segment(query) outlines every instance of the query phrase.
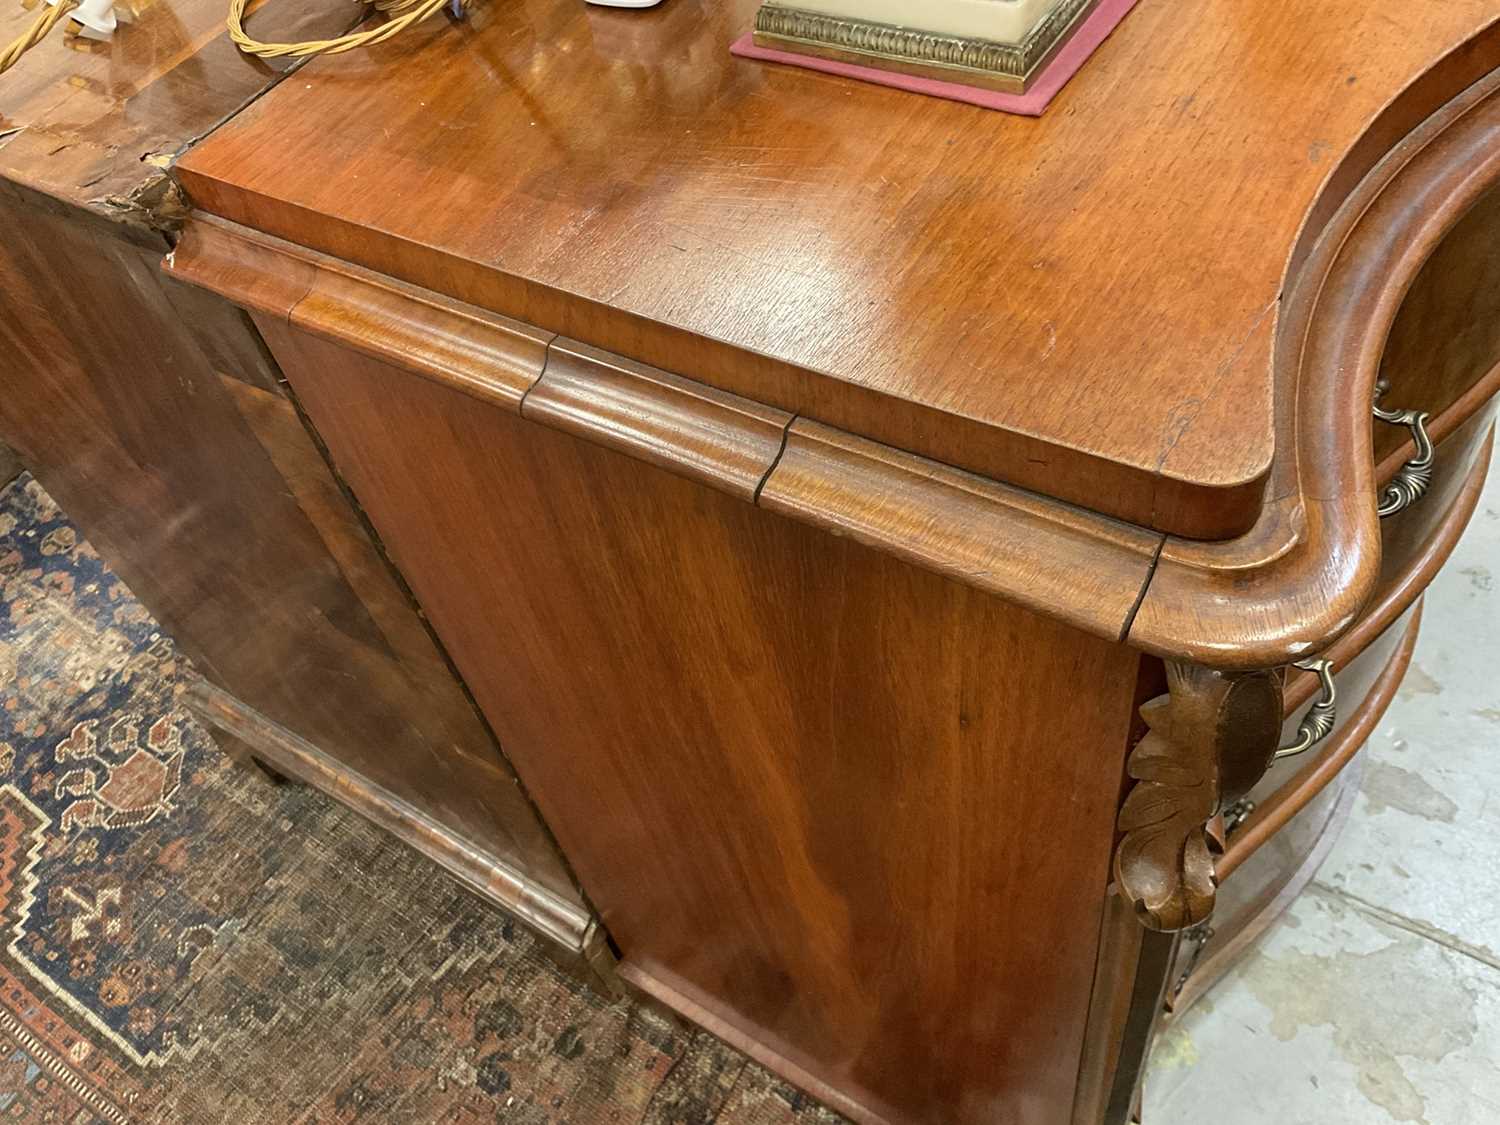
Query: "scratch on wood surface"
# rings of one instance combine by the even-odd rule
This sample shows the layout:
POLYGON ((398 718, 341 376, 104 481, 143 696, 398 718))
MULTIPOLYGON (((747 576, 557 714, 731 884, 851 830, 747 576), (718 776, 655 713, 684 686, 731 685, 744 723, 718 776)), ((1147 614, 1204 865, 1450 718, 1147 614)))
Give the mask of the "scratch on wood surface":
POLYGON ((1047 336, 1047 341, 1041 354, 1041 359, 1045 360, 1051 356, 1057 347, 1058 335, 1056 324, 1049 321, 1044 326, 1047 336))

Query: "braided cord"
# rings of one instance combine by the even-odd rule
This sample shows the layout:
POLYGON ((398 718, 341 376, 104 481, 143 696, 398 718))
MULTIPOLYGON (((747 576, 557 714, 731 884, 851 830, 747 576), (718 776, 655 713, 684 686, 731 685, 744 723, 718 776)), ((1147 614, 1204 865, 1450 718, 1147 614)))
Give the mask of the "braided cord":
POLYGON ((61 0, 55 5, 49 5, 43 0, 42 8, 28 29, 0 52, 0 75, 14 66, 27 51, 42 41, 55 26, 65 18, 71 10, 78 6, 77 0, 61 0))
POLYGON ((450 0, 373 0, 374 8, 388 17, 387 21, 376 27, 347 34, 336 38, 295 43, 266 43, 253 39, 244 31, 243 18, 247 0, 229 0, 229 10, 226 25, 231 39, 241 51, 264 58, 301 57, 339 53, 383 42, 446 8, 450 0))

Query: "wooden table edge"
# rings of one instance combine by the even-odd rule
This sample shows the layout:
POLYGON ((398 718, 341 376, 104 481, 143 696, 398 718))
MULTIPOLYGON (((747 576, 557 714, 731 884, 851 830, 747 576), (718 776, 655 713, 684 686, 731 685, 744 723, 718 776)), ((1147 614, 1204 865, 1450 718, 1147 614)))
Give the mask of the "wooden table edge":
POLYGON ((1231 669, 1281 666, 1323 649, 1354 623, 1379 578, 1380 539, 1369 407, 1385 339, 1408 287, 1434 248, 1500 178, 1500 78, 1499 72, 1473 85, 1414 130, 1353 190, 1307 254, 1281 311, 1276 344, 1279 449, 1260 518, 1251 530, 1231 540, 1199 541, 1170 536, 855 434, 576 342, 615 387, 590 398, 589 374, 568 389, 569 408, 541 408, 559 395, 546 382, 556 334, 211 215, 195 212, 165 266, 170 272, 252 308, 495 404, 735 494, 753 503, 861 542, 1099 636, 1166 658, 1231 669), (633 385, 632 418, 621 413, 617 391, 622 377, 633 385), (1434 207, 1411 207, 1417 196, 1441 201, 1434 207), (535 389, 536 408, 521 409, 535 389))

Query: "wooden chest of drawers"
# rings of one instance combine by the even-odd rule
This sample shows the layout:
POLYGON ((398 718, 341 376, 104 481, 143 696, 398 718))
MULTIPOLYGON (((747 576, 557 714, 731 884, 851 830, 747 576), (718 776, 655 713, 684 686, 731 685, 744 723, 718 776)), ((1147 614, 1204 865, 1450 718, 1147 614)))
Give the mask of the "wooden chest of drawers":
POLYGON ((1229 0, 1184 7, 1145 0, 1040 122, 730 60, 756 3, 670 4, 646 16, 545 1, 490 4, 463 36, 427 32, 359 58, 316 63, 188 152, 175 171, 196 210, 165 268, 248 308, 333 462, 364 507, 545 815, 619 950, 622 978, 715 1031, 857 1120, 898 1123, 1125 1121, 1152 1029, 1201 990, 1311 875, 1351 794, 1359 747, 1395 690, 1415 636, 1421 592, 1465 527, 1487 466, 1500 352, 1500 79, 1500 26, 1483 2, 1280 4, 1274 18, 1229 0))

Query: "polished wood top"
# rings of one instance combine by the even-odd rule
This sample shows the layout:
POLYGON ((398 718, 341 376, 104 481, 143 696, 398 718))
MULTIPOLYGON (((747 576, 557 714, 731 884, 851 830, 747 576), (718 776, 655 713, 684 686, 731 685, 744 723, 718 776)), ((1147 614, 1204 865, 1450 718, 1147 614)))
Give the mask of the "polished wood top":
MULTIPOLYGON (((57 29, 0 79, 0 177, 114 221, 156 229, 170 227, 182 217, 165 170, 172 157, 278 80, 287 63, 268 64, 239 54, 224 32, 225 0, 122 0, 116 7, 131 14, 108 43, 70 38, 57 29)), ((270 4, 257 28, 275 28, 292 38, 342 31, 355 15, 342 0, 270 4)), ((11 42, 35 17, 35 5, 0 4, 0 42, 11 42)))
POLYGON ((1274 453, 1272 352, 1280 293, 1299 232, 1336 169, 1362 136, 1384 106, 1447 52, 1475 37, 1500 41, 1492 0, 1141 3, 1039 121, 729 57, 728 44, 750 25, 758 0, 673 0, 651 13, 606 10, 567 0, 492 0, 462 30, 435 24, 378 50, 317 61, 188 153, 177 171, 198 206, 256 228, 818 421, 1141 524, 1191 537, 1229 538, 1255 523, 1274 453))

